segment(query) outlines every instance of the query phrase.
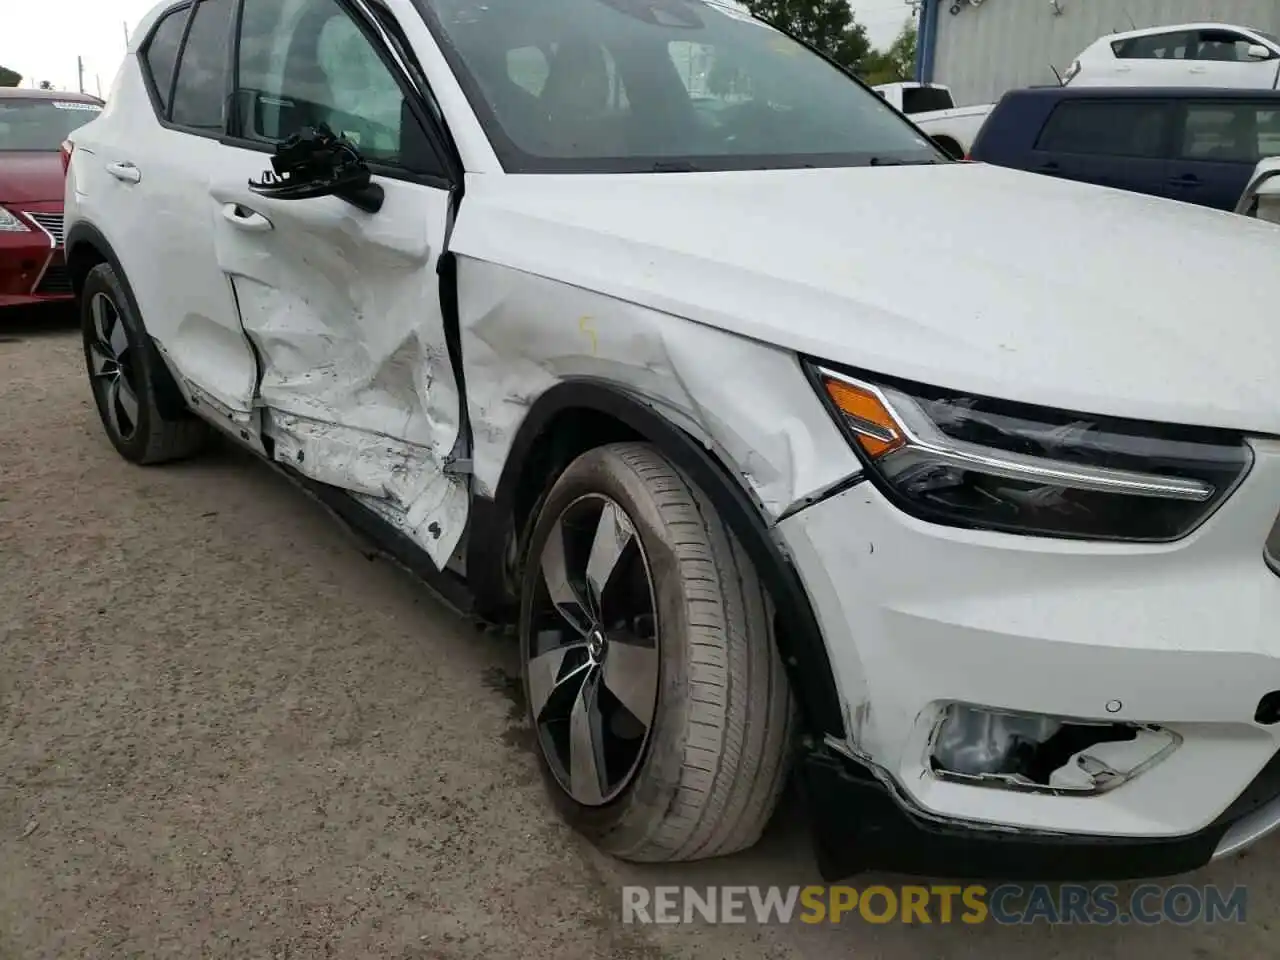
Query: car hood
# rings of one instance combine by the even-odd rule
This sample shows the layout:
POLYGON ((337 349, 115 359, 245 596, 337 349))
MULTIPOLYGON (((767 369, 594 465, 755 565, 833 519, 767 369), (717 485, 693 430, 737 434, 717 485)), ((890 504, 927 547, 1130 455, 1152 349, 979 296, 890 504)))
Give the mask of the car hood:
POLYGON ((1082 411, 1280 434, 1280 271, 1280 232, 1272 225, 1174 202, 979 164, 728 173, 589 176, 470 176, 451 248, 462 255, 504 264, 827 360, 959 390, 1082 411))
POLYGON ((0 204, 58 201, 63 199, 64 175, 59 152, 0 152, 0 204))

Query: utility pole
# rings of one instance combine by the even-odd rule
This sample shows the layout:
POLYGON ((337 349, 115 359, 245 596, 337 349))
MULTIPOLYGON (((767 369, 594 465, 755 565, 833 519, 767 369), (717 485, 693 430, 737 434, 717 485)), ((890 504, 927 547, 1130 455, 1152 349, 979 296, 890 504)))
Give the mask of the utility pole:
POLYGON ((122 26, 123 24, 124 40, 126 51, 127 51, 129 44, 129 30, 127 21, 123 21, 122 26))
POLYGON ((82 57, 78 56, 77 58, 79 91, 82 95, 85 91, 84 84, 84 66, 82 57))
POLYGON ((102 91, 100 74, 95 74, 95 80, 98 98, 102 100, 102 91))

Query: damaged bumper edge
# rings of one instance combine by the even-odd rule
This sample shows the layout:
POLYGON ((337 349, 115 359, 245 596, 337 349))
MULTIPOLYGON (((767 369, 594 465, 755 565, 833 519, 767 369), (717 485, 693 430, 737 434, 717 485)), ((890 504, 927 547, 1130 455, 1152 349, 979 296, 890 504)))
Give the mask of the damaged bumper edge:
POLYGON ((829 883, 866 871, 888 871, 909 875, 970 880, 1113 881, 1172 876, 1195 870, 1216 859, 1240 852, 1280 826, 1280 754, 1274 757, 1230 808, 1204 829, 1181 837, 1120 837, 995 828, 990 825, 942 819, 915 809, 865 762, 843 754, 827 745, 809 747, 801 761, 800 777, 820 872, 829 883))

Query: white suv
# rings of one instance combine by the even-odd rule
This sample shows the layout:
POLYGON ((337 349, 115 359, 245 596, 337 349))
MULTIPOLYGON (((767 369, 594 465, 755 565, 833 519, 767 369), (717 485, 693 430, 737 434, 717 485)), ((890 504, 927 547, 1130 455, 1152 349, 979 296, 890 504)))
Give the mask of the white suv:
POLYGON ((1192 23, 1147 28, 1104 36, 1086 48, 1064 73, 1064 82, 1080 86, 1154 86, 1276 89, 1280 81, 1280 38, 1251 28, 1217 23, 1192 23))
POLYGON ((1280 583, 1263 553, 1280 505, 1280 329, 1274 318, 1280 236, 1270 224, 1000 168, 947 162, 908 121, 827 61, 733 7, 699 0, 169 0, 144 21, 102 116, 75 134, 66 193, 67 244, 92 388, 108 436, 125 459, 148 465, 194 454, 213 429, 276 464, 482 616, 518 623, 529 712, 552 795, 570 821, 613 855, 643 861, 707 858, 753 844, 792 768, 806 791, 827 877, 870 866, 952 875, 1121 876, 1179 872, 1241 847, 1280 821, 1280 583))

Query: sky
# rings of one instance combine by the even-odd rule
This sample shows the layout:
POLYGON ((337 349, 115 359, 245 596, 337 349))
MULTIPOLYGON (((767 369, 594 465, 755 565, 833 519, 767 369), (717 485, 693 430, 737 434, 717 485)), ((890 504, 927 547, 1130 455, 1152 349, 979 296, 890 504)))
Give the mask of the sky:
MULTIPOLYGON (((0 64, 23 74, 25 87, 48 79, 57 89, 78 90, 77 55, 84 60, 84 89, 90 93, 107 93, 125 52, 125 24, 131 31, 157 0, 0 0, 5 7, 4 30, 0 32, 0 64)), ((857 17, 866 27, 874 45, 887 46, 898 33, 910 13, 906 0, 850 0, 857 17)))

